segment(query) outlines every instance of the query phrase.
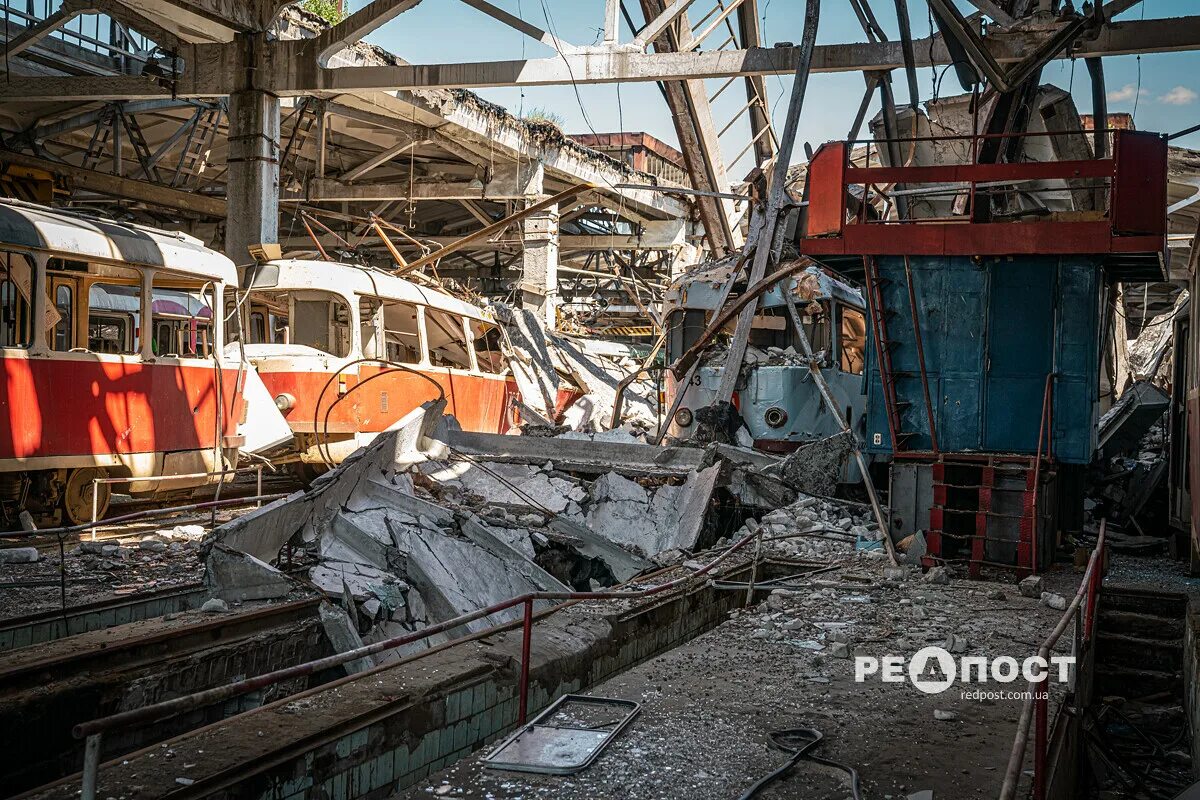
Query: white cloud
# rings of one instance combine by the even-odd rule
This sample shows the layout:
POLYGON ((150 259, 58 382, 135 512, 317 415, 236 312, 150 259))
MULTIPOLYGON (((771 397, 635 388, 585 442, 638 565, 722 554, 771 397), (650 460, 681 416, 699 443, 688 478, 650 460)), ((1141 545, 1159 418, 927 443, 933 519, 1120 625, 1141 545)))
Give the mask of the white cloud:
POLYGON ((1171 105, 1181 106, 1190 104, 1196 101, 1200 96, 1197 92, 1181 85, 1173 88, 1165 94, 1158 98, 1159 102, 1171 105))
POLYGON ((1121 88, 1107 93, 1107 100, 1114 103, 1134 100, 1136 95, 1146 96, 1149 92, 1145 89, 1141 89, 1140 92, 1134 84, 1127 84, 1121 88))

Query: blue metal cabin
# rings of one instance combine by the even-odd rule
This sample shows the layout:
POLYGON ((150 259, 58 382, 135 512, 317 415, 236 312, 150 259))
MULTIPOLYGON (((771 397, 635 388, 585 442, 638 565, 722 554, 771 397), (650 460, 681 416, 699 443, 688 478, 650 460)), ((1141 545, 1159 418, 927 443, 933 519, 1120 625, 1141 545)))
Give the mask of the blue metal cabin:
MULTIPOLYGON (((929 561, 964 560, 975 575, 983 564, 1000 564, 1034 572, 1054 558, 1058 530, 1082 507, 1081 474, 1096 449, 1102 310, 1108 283, 1119 280, 1163 280, 1166 246, 1166 142, 1158 135, 1119 130, 1113 134, 1111 158, 1037 159, 1025 155, 1006 163, 949 163, 937 156, 926 166, 856 167, 844 142, 825 144, 810 162, 807 181, 810 205, 799 251, 865 283, 871 331, 866 445, 870 453, 891 457, 889 500, 894 539, 924 531, 929 561), (917 197, 926 204, 919 214, 904 214, 902 199, 917 197)), ((960 152, 977 153, 988 136, 965 136, 960 152)), ((913 138, 932 147, 955 137, 913 138)), ((1034 134, 1068 139, 1079 131, 1034 134)))
MULTIPOLYGON (((964 256, 921 256, 909 260, 938 448, 942 452, 1036 455, 1049 449, 1060 463, 1089 464, 1096 446, 1101 336, 1101 259, 1084 256, 1034 256, 973 258, 964 256), (1042 433, 1043 411, 1048 375, 1052 375, 1049 442, 1042 433)), ((934 451, 912 318, 904 256, 876 257, 883 306, 892 315, 887 326, 892 371, 906 451, 934 451)), ((873 345, 868 354, 867 452, 884 455, 894 454, 879 356, 873 345)))

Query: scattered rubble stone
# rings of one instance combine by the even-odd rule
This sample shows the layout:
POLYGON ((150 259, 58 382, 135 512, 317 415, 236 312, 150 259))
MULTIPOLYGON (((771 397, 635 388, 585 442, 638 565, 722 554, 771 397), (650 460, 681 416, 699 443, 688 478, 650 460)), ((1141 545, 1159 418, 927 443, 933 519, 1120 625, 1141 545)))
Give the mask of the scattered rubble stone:
POLYGON ((1040 598, 1042 594, 1042 577, 1031 575, 1020 581, 1018 585, 1018 590, 1022 596, 1034 598, 1040 598))
POLYGON ((942 566, 936 566, 929 569, 922 578, 923 582, 938 585, 944 585, 950 583, 950 577, 946 568, 942 566))
POLYGON ((1040 597, 1041 602, 1048 607, 1052 609, 1061 611, 1066 609, 1068 605, 1067 599, 1058 594, 1049 592, 1043 592, 1040 597))
POLYGON ((952 633, 947 636, 942 646, 946 650, 954 654, 960 654, 966 652, 969 646, 968 640, 965 637, 952 633))
POLYGON ((18 548, 12 548, 0 549, 0 563, 16 564, 23 563, 36 563, 39 559, 39 553, 37 549, 33 547, 20 547, 18 548))
POLYGON ((934 709, 933 715, 935 720, 942 721, 953 721, 959 719, 959 714, 956 712, 948 710, 934 709))
POLYGON ((229 605, 225 600, 218 598, 210 598, 201 605, 200 610, 207 613, 225 613, 229 611, 229 605))

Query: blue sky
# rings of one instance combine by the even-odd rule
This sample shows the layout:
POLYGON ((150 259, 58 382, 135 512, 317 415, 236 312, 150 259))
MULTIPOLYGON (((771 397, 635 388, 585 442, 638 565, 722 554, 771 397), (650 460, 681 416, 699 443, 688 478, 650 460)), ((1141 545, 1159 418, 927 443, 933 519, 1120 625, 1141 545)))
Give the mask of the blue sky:
MULTIPOLYGON (((552 57, 555 52, 457 0, 427 0, 381 28, 368 39, 414 64, 552 57)), ((578 86, 578 97, 571 86, 485 89, 478 93, 518 114, 542 107, 562 117, 568 133, 644 130, 674 145, 677 140, 666 105, 653 82, 578 86)), ((1200 123, 1200 52, 1105 58, 1110 112, 1135 112, 1138 129, 1171 132, 1200 123)), ((818 143, 844 137, 864 91, 861 73, 812 75, 800 127, 800 142, 818 143)), ((599 38, 605 0, 492 0, 493 3, 572 43, 586 46, 599 38)), ((803 24, 803 0, 758 0, 764 43, 800 41, 803 24)), ((845 0, 824 0, 818 42, 857 42, 866 38, 845 0)), ((1090 112, 1090 83, 1083 62, 1056 61, 1043 70, 1043 81, 1072 91, 1080 112, 1090 112)), ((1195 0, 1146 0, 1117 19, 1164 18, 1197 13, 1195 0)), ((787 76, 768 76, 768 91, 779 130, 792 83, 787 76)), ((732 87, 713 106, 718 129, 730 119, 744 101, 732 87)), ((923 0, 909 0, 914 38, 927 35, 930 25, 923 0)), ((735 125, 722 140, 727 162, 748 140, 744 125, 735 125)), ((871 4, 891 38, 896 38, 894 3, 877 0, 871 4)), ((932 97, 933 70, 919 71, 922 101, 932 97)), ((730 169, 731 178, 738 179, 752 166, 748 155, 730 169)), ((907 96, 902 71, 892 76, 899 102, 907 96)), ((691 17, 703 16, 715 2, 699 0, 692 7, 691 17)), ((951 74, 940 85, 943 95, 960 91, 951 74)), ((1174 142, 1200 149, 1200 133, 1174 142)), ((626 0, 626 6, 640 25, 640 5, 634 0, 626 0)), ((715 34, 705 45, 714 46, 724 38, 715 34)), ((351 0, 351 9, 362 7, 366 0, 351 0)), ((632 34, 622 25, 622 41, 628 41, 632 34)), ((803 149, 797 144, 797 160, 803 159, 803 149)), ((710 93, 721 83, 712 81, 710 93)))

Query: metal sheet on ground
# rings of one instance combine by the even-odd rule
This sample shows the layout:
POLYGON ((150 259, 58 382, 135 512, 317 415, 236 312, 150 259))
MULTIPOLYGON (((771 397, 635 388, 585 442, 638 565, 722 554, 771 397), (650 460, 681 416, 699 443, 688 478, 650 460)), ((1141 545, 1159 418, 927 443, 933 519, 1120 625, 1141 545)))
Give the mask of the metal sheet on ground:
POLYGON ((608 745, 630 724, 640 711, 640 704, 634 701, 566 694, 503 742, 483 760, 486 768, 565 775, 581 771, 591 765, 608 745))

